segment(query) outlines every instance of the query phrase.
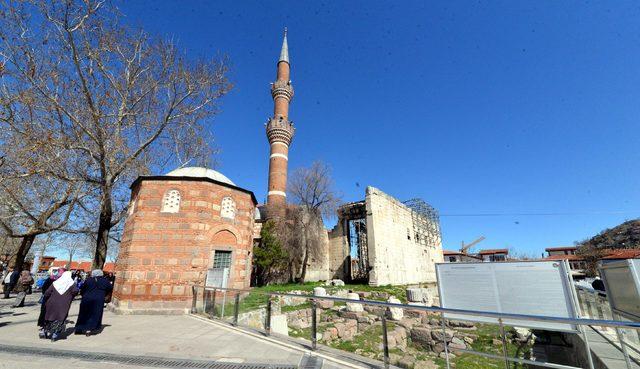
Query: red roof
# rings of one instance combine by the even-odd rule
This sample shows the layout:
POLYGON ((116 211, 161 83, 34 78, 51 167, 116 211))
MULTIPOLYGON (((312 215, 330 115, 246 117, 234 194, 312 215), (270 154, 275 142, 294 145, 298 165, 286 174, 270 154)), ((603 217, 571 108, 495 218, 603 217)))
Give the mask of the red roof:
MULTIPOLYGON (((70 266, 68 266, 69 262, 66 260, 56 260, 52 262, 52 267, 65 267, 69 270, 82 270, 86 272, 91 272, 92 261, 72 261, 70 266)), ((108 272, 114 272, 115 268, 115 263, 105 263, 104 268, 103 266, 103 271, 108 272)))
POLYGON ((443 255, 461 255, 462 253, 458 251, 444 250, 443 251, 443 255))
POLYGON ((553 247, 547 248, 544 250, 548 252, 559 251, 568 251, 575 250, 578 248, 575 246, 565 246, 561 247, 553 247))
POLYGON ((508 254, 508 249, 488 249, 486 250, 480 250, 478 254, 482 255, 491 254, 508 254))
POLYGON ((551 261, 556 260, 560 260, 577 261, 581 261, 585 260, 577 255, 552 255, 541 259, 551 261))
POLYGON ((614 250, 610 251, 608 255, 602 258, 603 259, 611 260, 620 259, 630 259, 639 258, 640 256, 640 249, 623 249, 619 250, 614 250))

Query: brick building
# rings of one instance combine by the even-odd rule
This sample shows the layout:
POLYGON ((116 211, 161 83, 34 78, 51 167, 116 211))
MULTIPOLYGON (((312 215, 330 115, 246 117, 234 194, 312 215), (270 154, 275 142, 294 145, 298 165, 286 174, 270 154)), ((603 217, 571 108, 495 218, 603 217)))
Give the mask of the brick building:
POLYGON ((257 202, 252 192, 237 186, 225 176, 213 170, 198 167, 176 169, 164 176, 140 176, 131 186, 132 193, 129 214, 125 225, 119 258, 116 268, 116 281, 112 305, 117 313, 184 313, 191 307, 191 285, 208 285, 233 288, 247 288, 250 284, 254 221, 257 202))

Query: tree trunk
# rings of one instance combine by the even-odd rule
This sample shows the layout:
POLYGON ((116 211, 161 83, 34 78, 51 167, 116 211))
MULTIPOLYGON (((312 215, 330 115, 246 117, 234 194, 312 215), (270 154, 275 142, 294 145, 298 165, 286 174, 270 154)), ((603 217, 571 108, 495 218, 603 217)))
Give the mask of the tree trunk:
POLYGON ((22 270, 25 259, 35 239, 36 235, 30 235, 22 238, 21 244, 16 254, 12 267, 13 268, 20 271, 22 270))
POLYGON ((111 194, 111 189, 107 187, 104 191, 101 202, 101 207, 97 237, 96 249, 94 255, 92 269, 103 269, 106 260, 108 245, 109 234, 110 232, 113 213, 111 194))
POLYGON ((69 257, 68 262, 67 269, 70 269, 72 261, 73 256, 73 252, 69 252, 69 257))
POLYGON ((305 283, 307 268, 308 261, 310 252, 309 247, 308 226, 304 225, 303 224, 304 244, 304 256, 302 262, 300 279, 299 280, 300 285, 305 283))

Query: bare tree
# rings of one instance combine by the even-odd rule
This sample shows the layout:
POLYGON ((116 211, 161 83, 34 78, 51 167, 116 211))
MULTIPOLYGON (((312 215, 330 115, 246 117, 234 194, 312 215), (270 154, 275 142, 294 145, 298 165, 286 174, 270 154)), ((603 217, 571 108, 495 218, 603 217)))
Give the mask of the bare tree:
POLYGON ((65 253, 68 257, 68 267, 70 266, 75 257, 79 257, 91 254, 92 248, 91 238, 86 236, 68 236, 58 240, 58 248, 65 253))
POLYGON ((302 246, 301 269, 299 282, 304 283, 310 256, 317 252, 318 236, 314 230, 324 231, 322 216, 333 216, 336 209, 340 202, 340 197, 334 188, 330 166, 317 160, 308 168, 297 168, 290 177, 287 190, 290 200, 301 208, 297 218, 297 223, 301 225, 302 231, 302 246))
POLYGON ((76 204, 82 196, 82 188, 81 184, 58 180, 42 173, 48 170, 38 156, 26 159, 19 154, 26 149, 16 142, 10 158, 0 171, 4 174, 0 186, 0 227, 7 237, 20 240, 20 244, 12 255, 11 263, 14 268, 21 269, 26 258, 36 237, 43 234, 61 229, 67 225, 76 204), (32 158, 36 164, 29 164, 32 158))
POLYGON ((128 185, 139 175, 171 165, 184 165, 192 161, 206 162, 211 155, 208 125, 216 113, 219 99, 230 89, 225 58, 193 61, 189 59, 171 42, 155 39, 142 31, 130 29, 121 24, 119 11, 98 0, 76 0, 60 1, 35 0, 31 2, 6 1, 0 14, 0 58, 5 62, 2 69, 11 79, 2 86, 8 100, 33 102, 32 114, 39 118, 35 121, 51 146, 73 159, 67 163, 72 173, 59 175, 64 181, 88 183, 92 188, 91 196, 84 197, 80 207, 86 215, 77 215, 76 222, 70 231, 95 234, 96 243, 93 261, 94 267, 102 268, 106 258, 111 230, 125 217, 128 200, 128 185))

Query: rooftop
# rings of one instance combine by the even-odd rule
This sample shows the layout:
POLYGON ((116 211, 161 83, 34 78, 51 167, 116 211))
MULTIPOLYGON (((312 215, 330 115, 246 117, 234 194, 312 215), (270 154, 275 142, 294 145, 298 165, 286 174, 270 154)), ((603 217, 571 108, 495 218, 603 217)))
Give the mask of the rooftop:
POLYGON ((227 177, 221 173, 212 169, 207 168, 203 167, 185 167, 176 169, 166 174, 166 176, 184 177, 203 178, 208 178, 218 182, 220 182, 235 186, 235 183, 227 177))
POLYGON ((488 249, 484 250, 480 250, 478 253, 479 255, 494 254, 507 254, 509 253, 508 249, 488 249))
POLYGON ((548 252, 559 251, 566 251, 575 250, 578 248, 575 246, 561 246, 557 247, 553 247, 547 248, 544 250, 548 252))

